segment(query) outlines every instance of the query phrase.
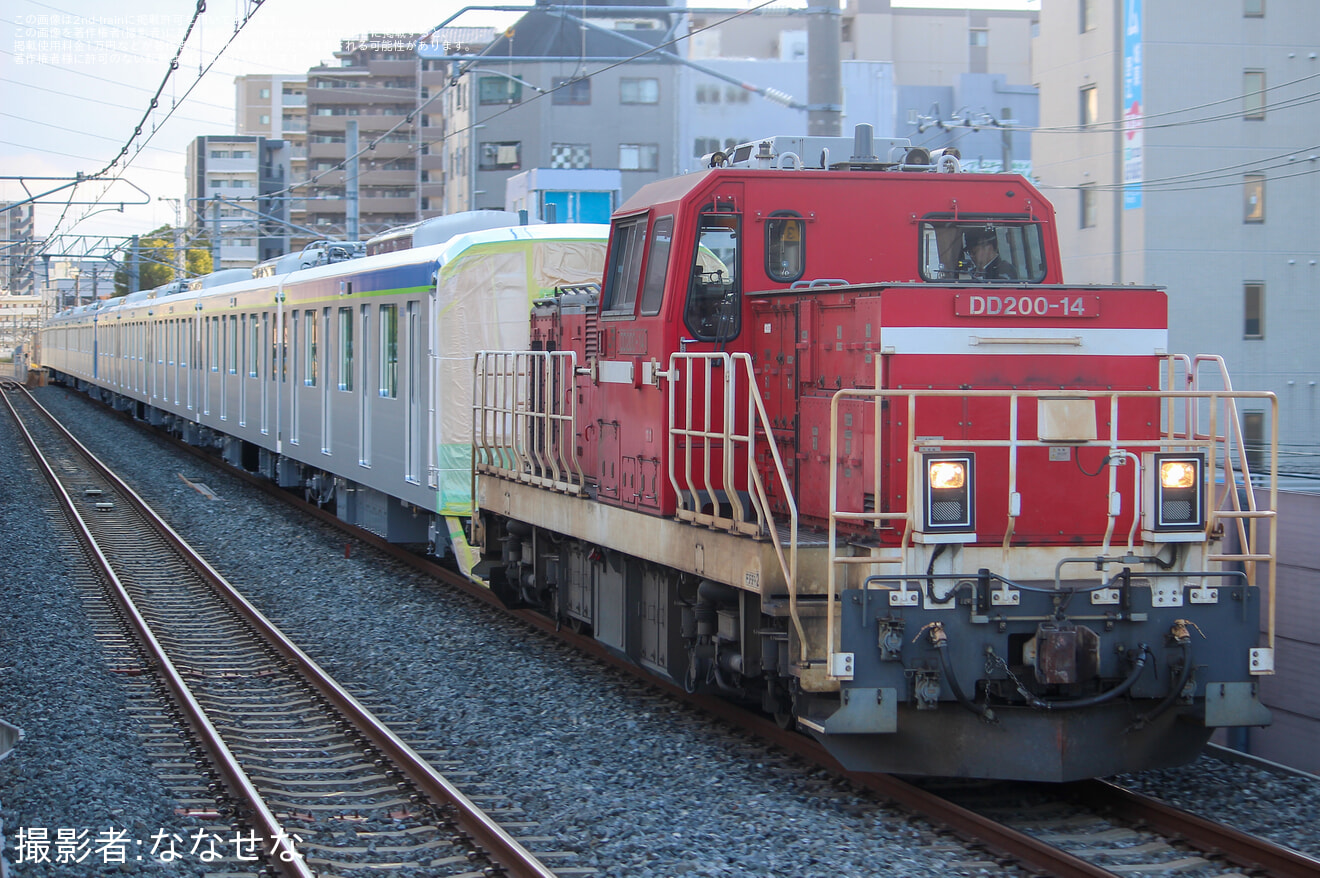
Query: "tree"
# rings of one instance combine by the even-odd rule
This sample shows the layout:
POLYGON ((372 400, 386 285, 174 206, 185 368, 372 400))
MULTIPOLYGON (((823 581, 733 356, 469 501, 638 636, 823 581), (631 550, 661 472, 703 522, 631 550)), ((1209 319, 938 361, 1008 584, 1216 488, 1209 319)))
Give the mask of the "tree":
MULTIPOLYGON (((139 237, 137 290, 153 289, 175 279, 174 262, 174 228, 166 225, 139 237)), ((212 271, 212 257, 206 237, 194 237, 189 241, 186 230, 180 232, 185 241, 185 274, 188 278, 207 274, 212 271)), ((134 291, 129 289, 129 275, 128 264, 131 254, 125 252, 120 267, 114 274, 115 296, 122 296, 134 291)))

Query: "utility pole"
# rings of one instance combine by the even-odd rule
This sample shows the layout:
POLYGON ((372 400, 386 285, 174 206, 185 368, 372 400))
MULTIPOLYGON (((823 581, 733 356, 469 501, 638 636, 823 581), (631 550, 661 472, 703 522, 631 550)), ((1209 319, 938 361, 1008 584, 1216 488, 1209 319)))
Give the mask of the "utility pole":
POLYGON ((136 292, 139 288, 139 236, 135 235, 131 237, 128 263, 127 290, 129 293, 136 292))
POLYGON ((212 260, 212 271, 219 271, 221 267, 221 209, 219 196, 213 196, 212 201, 212 218, 213 226, 211 246, 212 260))
POLYGON ((348 241, 357 242, 360 236, 359 219, 360 204, 359 193, 358 124, 357 120, 347 120, 345 140, 346 146, 345 179, 346 214, 346 236, 348 241))
POLYGON ((808 0, 807 61, 808 87, 807 101, 808 109, 808 135, 837 136, 841 135, 841 116, 842 112, 840 44, 842 32, 838 0, 808 0))
POLYGON ((177 198, 163 197, 158 197, 157 201, 169 202, 173 204, 175 215, 175 223, 173 229, 175 273, 174 280, 183 280, 185 276, 184 265, 184 253, 182 245, 181 212, 181 200, 177 198))

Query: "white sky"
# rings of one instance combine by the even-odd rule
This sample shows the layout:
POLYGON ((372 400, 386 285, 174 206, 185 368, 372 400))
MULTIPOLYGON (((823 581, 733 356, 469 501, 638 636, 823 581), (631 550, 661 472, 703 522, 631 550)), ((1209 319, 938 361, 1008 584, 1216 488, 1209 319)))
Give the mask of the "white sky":
MULTIPOLYGON (((193 14, 195 2, 179 0, 6 0, 0 13, 0 178, 24 175, 61 177, 98 172, 117 154, 144 113, 193 14)), ((234 76, 245 73, 300 73, 331 58, 341 40, 371 33, 426 32, 472 2, 449 0, 428 4, 390 0, 266 0, 218 62, 185 100, 185 93, 231 34, 247 8, 245 0, 210 0, 154 115, 143 129, 161 128, 135 159, 123 177, 146 194, 118 182, 100 206, 151 199, 147 205, 100 212, 85 219, 72 231, 83 234, 129 235, 174 222, 174 206, 156 199, 184 196, 184 149, 196 135, 234 133, 234 76), (165 109, 177 102, 183 102, 166 122, 165 109)), ((1039 9, 1040 0, 895 0, 894 6, 1039 9)), ((36 232, 40 236, 50 232, 61 212, 68 190, 37 207, 36 232)), ((453 23, 457 26, 502 26, 517 17, 473 10, 453 23)), ((691 5, 747 8, 748 0, 690 0, 691 5)), ((26 197, 16 183, 0 180, 0 201, 26 197)), ((94 208, 72 204, 62 230, 94 208)), ((99 184, 78 188, 78 200, 89 200, 105 188, 99 184)), ((33 194, 58 186, 58 182, 30 181, 33 194)))

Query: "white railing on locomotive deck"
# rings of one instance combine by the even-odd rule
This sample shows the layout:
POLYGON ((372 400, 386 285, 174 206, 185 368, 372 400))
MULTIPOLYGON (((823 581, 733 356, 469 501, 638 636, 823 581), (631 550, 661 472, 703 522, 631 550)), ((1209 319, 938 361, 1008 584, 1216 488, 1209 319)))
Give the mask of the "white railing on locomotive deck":
MULTIPOLYGON (((825 663, 836 653, 840 568, 886 564, 899 566, 899 573, 886 576, 903 591, 922 580, 923 572, 906 570, 907 551, 917 526, 914 507, 892 511, 842 511, 838 509, 839 438, 839 403, 845 398, 872 402, 875 420, 875 459, 897 458, 896 449, 885 449, 881 424, 882 400, 891 400, 887 410, 897 412, 900 401, 906 401, 906 491, 909 498, 921 495, 920 448, 931 441, 917 436, 917 406, 920 399, 959 398, 1004 399, 1009 407, 1007 438, 940 440, 941 451, 993 448, 1008 448, 1008 482, 1004 500, 1007 523, 1002 545, 1006 552, 1011 548, 1015 520, 1023 502, 1018 490, 1018 451, 1023 448, 1047 448, 1056 443, 1018 436, 1018 409, 1025 400, 1086 399, 1108 402, 1108 436, 1068 445, 1106 449, 1108 459, 1123 457, 1134 461, 1134 507, 1125 551, 1132 555, 1142 510, 1139 451, 1204 451, 1211 485, 1223 485, 1223 493, 1207 502, 1206 537, 1215 531, 1218 518, 1237 519, 1241 551, 1206 555, 1206 561, 1240 562, 1247 566, 1248 583, 1258 585, 1257 563, 1267 565, 1267 636, 1269 649, 1274 649, 1277 528, 1272 524, 1277 512, 1277 398, 1269 392, 1196 389, 1198 365, 1224 363, 1217 356, 1180 360, 1190 366, 1187 390, 1109 391, 1059 390, 1022 391, 1004 390, 902 390, 842 389, 832 396, 831 413, 827 600, 826 651, 825 663), (1268 509, 1259 509, 1249 475, 1236 413, 1241 398, 1267 401, 1272 413, 1268 509), (847 521, 869 523, 876 529, 899 524, 904 528, 897 557, 843 556, 838 553, 838 523, 847 521), (1119 399, 1158 399, 1162 404, 1160 437, 1149 439, 1119 439, 1119 399), (1244 522, 1248 519, 1269 520, 1268 552, 1258 551, 1259 528, 1252 528, 1248 536, 1244 522), (1184 410, 1184 426, 1179 429, 1174 415, 1179 407, 1184 410), (1219 423, 1231 424, 1231 430, 1220 432, 1219 423)), ((1108 523, 1100 555, 1107 554, 1120 510, 1111 506, 1105 511, 1108 523)), ((1116 492, 1117 468, 1109 465, 1109 497, 1116 492)), ((881 467, 876 465, 874 493, 881 497, 881 467)), ((1171 361, 1168 372, 1171 383, 1176 369, 1171 361)))
POLYGON ((751 356, 745 353, 707 352, 680 352, 671 354, 668 371, 656 377, 668 380, 668 477, 677 497, 676 518, 693 523, 771 540, 790 598, 790 611, 805 661, 807 640, 797 608, 798 510, 756 378, 751 356), (788 510, 788 546, 781 541, 767 490, 756 462, 756 452, 763 447, 773 460, 779 490, 788 510), (747 497, 757 520, 749 521, 735 479, 739 448, 745 453, 747 497), (738 431, 739 400, 746 400, 745 431, 738 431), (721 487, 712 482, 712 465, 718 457, 721 487), (702 404, 699 409, 694 405, 693 387, 700 387, 702 404), (679 389, 686 389, 682 411, 678 408, 679 389), (721 515, 724 500, 728 503, 729 515, 721 515), (694 462, 701 473, 694 476, 694 462))
POLYGON ((584 479, 577 454, 576 431, 576 355, 570 351, 479 351, 474 358, 472 498, 476 499, 476 477, 479 472, 489 472, 545 488, 575 494, 583 491, 584 479))

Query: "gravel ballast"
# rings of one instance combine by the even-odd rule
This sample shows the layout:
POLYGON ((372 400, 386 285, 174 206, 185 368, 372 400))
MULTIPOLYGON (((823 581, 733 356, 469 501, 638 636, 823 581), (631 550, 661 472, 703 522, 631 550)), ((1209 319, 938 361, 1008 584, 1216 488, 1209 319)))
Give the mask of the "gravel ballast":
MULTIPOLYGON (((343 683, 370 695, 388 719, 417 722, 407 736, 419 747, 444 750, 477 771, 572 857, 551 865, 591 868, 605 876, 796 876, 1002 874, 1003 869, 817 770, 720 731, 685 707, 639 689, 585 658, 400 564, 352 541, 155 439, 77 394, 46 387, 37 396, 257 605, 343 683), (217 496, 212 500, 179 477, 204 482, 217 496)), ((19 825, 102 826, 108 817, 82 802, 126 810, 114 819, 143 826, 176 820, 153 786, 150 769, 117 750, 134 742, 114 701, 117 683, 102 669, 95 642, 77 635, 83 608, 72 586, 59 598, 60 553, 51 550, 49 527, 6 502, 0 509, 7 525, 26 528, 7 541, 5 566, 23 570, 3 583, 8 643, 22 645, 0 664, 1 716, 29 731, 21 752, 0 764, 0 794, 9 846, 19 825), (78 759, 74 769, 56 767, 65 759, 78 759), (84 798, 77 784, 100 791, 84 798)), ((1188 767, 1124 779, 1205 815, 1316 854, 1320 845, 1307 831, 1320 809, 1320 785, 1204 757, 1188 767)), ((11 453, 0 475, 4 497, 32 496, 30 481, 11 453)))

